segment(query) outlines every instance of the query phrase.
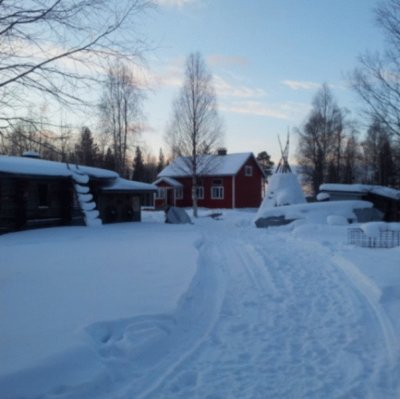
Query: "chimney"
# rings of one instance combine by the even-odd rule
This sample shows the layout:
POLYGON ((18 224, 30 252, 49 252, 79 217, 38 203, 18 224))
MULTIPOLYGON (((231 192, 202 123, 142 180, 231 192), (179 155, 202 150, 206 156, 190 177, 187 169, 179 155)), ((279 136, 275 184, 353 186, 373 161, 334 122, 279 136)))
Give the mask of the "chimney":
POLYGON ((228 155, 227 154, 227 149, 224 147, 220 147, 222 148, 218 148, 217 151, 217 155, 222 156, 228 155))

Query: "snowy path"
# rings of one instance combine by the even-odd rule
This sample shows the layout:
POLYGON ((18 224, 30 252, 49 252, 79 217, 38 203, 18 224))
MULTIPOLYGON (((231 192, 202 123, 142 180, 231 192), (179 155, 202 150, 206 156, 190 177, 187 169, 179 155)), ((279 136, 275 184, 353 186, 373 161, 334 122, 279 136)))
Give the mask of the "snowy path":
MULTIPOLYGON (((135 286, 128 278, 126 293, 138 310, 133 313, 123 312, 134 317, 117 317, 113 311, 102 321, 88 323, 79 331, 82 347, 88 358, 71 353, 59 361, 82 362, 77 368, 80 378, 47 391, 42 395, 14 395, 9 398, 66 399, 180 399, 195 398, 202 399, 349 398, 394 399, 400 397, 400 380, 399 337, 383 308, 379 289, 354 266, 344 252, 314 241, 304 241, 299 235, 269 230, 255 229, 250 222, 251 214, 231 220, 215 221, 208 218, 199 219, 195 226, 178 227, 150 225, 131 230, 114 227, 121 234, 126 232, 126 248, 121 243, 120 234, 110 245, 120 245, 127 252, 131 250, 132 238, 148 229, 167 258, 161 261, 162 268, 154 267, 158 256, 155 251, 150 263, 143 266, 143 274, 135 286), (186 266, 193 271, 196 254, 198 267, 187 291, 180 297, 176 309, 170 313, 156 314, 176 307, 155 307, 156 313, 141 311, 139 300, 157 299, 163 291, 162 284, 145 285, 140 290, 140 281, 168 278, 161 270, 176 270, 171 265, 178 261, 183 275, 186 266), (175 250, 166 251, 171 241, 179 243, 175 250), (174 255, 179 245, 183 247, 178 258, 174 255), (86 364, 92 372, 82 376, 86 364), (136 287, 137 295, 129 294, 131 287, 136 287), (144 287, 155 287, 148 293, 144 287)), ((116 276, 123 279, 137 275, 137 268, 131 268, 129 256, 125 268, 120 268, 116 276)), ((174 288, 163 288, 169 294, 177 290, 177 275, 172 280, 174 288)), ((117 279, 109 288, 112 295, 117 287, 124 288, 117 279)), ((140 249, 147 253, 153 249, 149 241, 140 249)), ((51 375, 50 370, 38 368, 38 375, 51 375)), ((135 253, 141 260, 146 258, 135 248, 135 253)), ((100 232, 93 236, 95 244, 99 240, 100 232)), ((15 385, 24 376, 16 374, 15 385)), ((105 296, 102 307, 106 305, 109 296, 105 296)))
MULTIPOLYGON (((201 248, 202 262, 222 271, 224 282, 219 288, 220 297, 208 311, 213 322, 206 335, 197 342, 195 348, 158 379, 158 383, 142 397, 151 398, 205 398, 209 399, 238 398, 336 398, 342 397, 377 398, 398 397, 398 373, 395 369, 397 359, 392 357, 397 348, 389 347, 386 337, 388 326, 383 324, 377 328, 382 319, 371 304, 371 299, 356 289, 330 256, 328 250, 284 236, 267 235, 242 231, 230 234, 225 230, 208 234, 201 248)), ((196 321, 190 328, 197 329, 196 321)), ((209 294, 215 295, 210 287, 209 294)))

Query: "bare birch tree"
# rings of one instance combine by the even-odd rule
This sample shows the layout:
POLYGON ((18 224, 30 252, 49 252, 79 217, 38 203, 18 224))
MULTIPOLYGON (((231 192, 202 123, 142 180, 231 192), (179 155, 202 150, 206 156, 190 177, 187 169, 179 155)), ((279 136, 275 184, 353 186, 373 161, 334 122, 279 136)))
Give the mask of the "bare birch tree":
POLYGON ((376 20, 378 24, 382 29, 386 38, 387 47, 385 51, 380 53, 370 53, 360 56, 360 60, 358 68, 354 71, 351 77, 352 85, 354 89, 365 103, 367 107, 366 112, 369 116, 373 115, 387 130, 389 134, 394 134, 400 137, 400 81, 399 77, 400 73, 400 0, 385 0, 380 3, 376 10, 376 20))
POLYGON ((343 141, 345 137, 344 126, 344 115, 342 110, 338 106, 328 86, 325 83, 316 94, 313 100, 313 107, 303 127, 297 130, 298 138, 297 159, 303 174, 311 185, 314 193, 317 193, 321 184, 327 179, 328 173, 333 176, 336 182, 340 182, 340 171, 343 153, 343 141))
POLYGON ((100 104, 100 116, 104 133, 110 138, 110 142, 115 160, 115 170, 123 176, 128 177, 128 168, 127 155, 132 144, 135 134, 140 131, 140 126, 139 119, 141 114, 142 92, 135 80, 132 73, 123 63, 119 62, 109 68, 107 78, 104 84, 104 89, 102 98, 100 104))
POLYGON ((98 67, 105 58, 109 59, 118 56, 133 60, 137 57, 141 44, 133 34, 127 34, 137 14, 142 12, 151 2, 146 0, 121 0, 117 1, 101 0, 8 0, 0 2, 0 133, 14 124, 26 120, 21 116, 26 114, 27 104, 46 98, 60 102, 64 105, 82 104, 83 97, 80 90, 92 87, 98 75, 98 67))
POLYGON ((200 53, 192 53, 187 57, 184 82, 180 92, 173 105, 172 119, 167 133, 166 140, 174 157, 181 157, 183 167, 192 177, 192 191, 193 213, 195 218, 198 214, 197 184, 199 176, 207 172, 212 165, 213 156, 204 156, 214 153, 220 145, 223 136, 222 129, 222 122, 218 113, 216 95, 211 75, 200 53))

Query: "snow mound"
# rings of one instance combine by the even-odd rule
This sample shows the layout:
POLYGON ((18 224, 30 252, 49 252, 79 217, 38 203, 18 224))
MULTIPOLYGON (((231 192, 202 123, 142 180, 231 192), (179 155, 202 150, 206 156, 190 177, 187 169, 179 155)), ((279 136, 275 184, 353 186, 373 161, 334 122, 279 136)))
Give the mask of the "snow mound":
POLYGON ((79 184, 75 184, 74 186, 77 193, 80 194, 88 194, 89 192, 90 191, 88 186, 84 186, 79 184))
POLYGON ((330 198, 330 194, 325 192, 324 192, 317 194, 317 197, 316 197, 318 201, 322 201, 329 200, 330 198))
POLYGON ((256 216, 256 224, 263 219, 275 219, 280 218, 287 223, 296 220, 304 220, 308 222, 320 224, 327 224, 328 220, 335 222, 339 220, 344 221, 355 222, 357 221, 357 217, 353 210, 359 209, 372 208, 373 204, 366 201, 332 201, 320 203, 310 203, 270 208, 260 208, 256 216))
POLYGON ((327 224, 330 225, 335 225, 339 226, 340 225, 346 225, 348 224, 348 220, 344 216, 338 215, 329 215, 327 218, 327 224))
POLYGON ((379 237, 381 233, 391 231, 400 231, 400 223, 395 223, 375 222, 371 222, 369 223, 365 223, 360 225, 360 227, 366 236, 370 237, 379 237))
POLYGON ((189 216, 183 208, 174 207, 170 207, 166 213, 166 223, 175 224, 192 224, 192 222, 189 216))
POLYGON ((85 217, 88 219, 93 219, 91 220, 98 218, 99 216, 99 211, 96 209, 94 209, 85 213, 85 217))
POLYGON ((264 199, 260 207, 260 212, 267 209, 279 206, 298 204, 305 203, 305 197, 298 180, 298 176, 292 173, 276 173, 270 177, 267 191, 264 199))
POLYGON ((89 215, 88 213, 86 216, 85 214, 85 223, 87 227, 97 227, 102 226, 102 222, 99 218, 90 216, 89 215))
POLYGON ((85 202, 89 202, 93 200, 93 195, 91 194, 84 194, 78 193, 78 197, 79 201, 83 203, 85 202))
POLYGON ((87 184, 89 181, 89 176, 85 174, 73 172, 72 175, 73 178, 76 183, 83 184, 87 184))
POLYGON ((84 211, 90 211, 95 209, 96 208, 96 204, 93 202, 80 202, 81 208, 84 211))

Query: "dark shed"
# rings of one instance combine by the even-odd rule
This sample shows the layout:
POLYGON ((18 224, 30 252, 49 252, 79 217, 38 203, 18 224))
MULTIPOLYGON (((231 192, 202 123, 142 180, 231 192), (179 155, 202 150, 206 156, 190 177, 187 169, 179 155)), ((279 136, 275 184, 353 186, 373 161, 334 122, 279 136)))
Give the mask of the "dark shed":
POLYGON ((383 213, 383 219, 386 221, 400 221, 400 190, 383 186, 360 184, 324 184, 320 186, 320 192, 329 194, 329 198, 332 200, 365 200, 373 203, 374 207, 383 213))

